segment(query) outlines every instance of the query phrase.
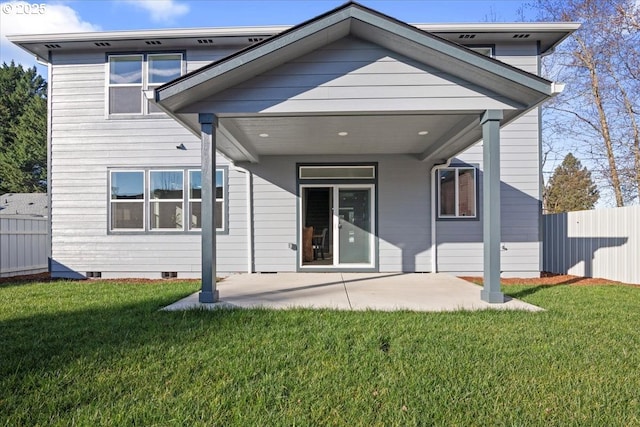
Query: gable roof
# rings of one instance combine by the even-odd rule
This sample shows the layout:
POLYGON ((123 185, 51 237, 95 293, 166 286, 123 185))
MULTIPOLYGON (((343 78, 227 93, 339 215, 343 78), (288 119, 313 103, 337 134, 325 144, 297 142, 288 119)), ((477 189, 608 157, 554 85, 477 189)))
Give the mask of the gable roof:
POLYGON ((554 90, 552 82, 527 72, 483 55, 354 2, 350 2, 339 7, 229 56, 183 76, 156 89, 154 94, 156 102, 170 114, 178 113, 185 107, 316 49, 348 36, 353 36, 374 43, 405 56, 446 71, 455 77, 461 78, 504 96, 524 106, 530 106, 539 103, 553 94, 554 90))

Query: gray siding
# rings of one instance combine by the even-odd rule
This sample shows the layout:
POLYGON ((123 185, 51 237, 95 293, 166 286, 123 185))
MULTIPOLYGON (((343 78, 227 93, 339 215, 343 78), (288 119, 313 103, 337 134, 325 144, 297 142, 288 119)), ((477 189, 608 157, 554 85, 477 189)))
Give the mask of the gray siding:
MULTIPOLYGON (((116 167, 198 167, 200 163, 200 141, 169 118, 108 119, 105 114, 105 57, 104 53, 54 54, 52 69, 52 127, 51 186, 53 275, 72 276, 90 271, 101 271, 104 277, 136 276, 158 278, 161 271, 177 271, 180 277, 200 277, 200 234, 178 234, 110 235, 107 231, 107 170, 116 167), (188 150, 175 150, 181 142, 188 150)), ((508 107, 503 99, 487 102, 492 94, 484 94, 474 86, 370 44, 349 38, 310 54, 230 90, 200 107, 232 111, 257 101, 264 111, 381 110, 468 109, 480 106, 508 107), (402 80, 402 85, 390 84, 402 80)), ((355 162, 372 161, 379 162, 378 211, 380 271, 429 271, 431 267, 430 194, 430 165, 402 155, 363 155, 359 156, 262 157, 259 165, 243 165, 253 172, 254 247, 255 271, 296 271, 296 252, 289 246, 298 240, 296 162, 355 162)), ((538 114, 535 110, 502 130, 503 255, 502 266, 505 275, 535 275, 540 271, 538 114)), ((482 270, 482 230, 481 221, 437 221, 439 270, 479 275, 482 270)), ((246 175, 231 168, 229 179, 229 233, 218 237, 218 272, 246 272, 248 251, 246 175)), ((534 44, 526 48, 503 44, 496 47, 497 58, 530 71, 538 71, 534 44)), ((186 52, 188 72, 226 55, 231 51, 199 49, 186 52)), ((482 146, 478 144, 459 156, 460 161, 482 165, 482 146)), ((228 163, 221 156, 218 163, 228 163)))
MULTIPOLYGON (((539 122, 538 111, 534 110, 502 129, 501 134, 501 195, 502 205, 501 216, 502 250, 501 268, 503 276, 538 276, 541 269, 540 217, 539 122)), ((482 221, 437 221, 438 267, 439 271, 481 276, 483 264, 482 221), (461 256, 464 262, 460 262, 461 256)), ((528 46, 509 44, 497 45, 495 50, 496 58, 512 65, 533 73, 538 72, 537 47, 532 43, 528 46)), ((479 165, 482 171, 482 142, 458 156, 457 161, 470 163, 479 165)), ((480 173, 479 200, 482 201, 482 173, 480 173)), ((480 206, 480 217, 484 213, 480 206)))
POLYGON ((264 156, 259 164, 245 166, 254 173, 255 270, 259 272, 296 271, 297 253, 288 246, 298 242, 296 163, 321 163, 378 162, 379 181, 378 186, 378 211, 377 215, 380 271, 388 272, 407 271, 430 271, 430 249, 429 166, 408 155, 363 155, 359 156, 264 156))
MULTIPOLYGON (((162 271, 177 271, 180 277, 200 277, 200 234, 172 234, 108 235, 108 197, 107 180, 109 168, 128 167, 200 167, 200 140, 169 118, 108 119, 105 114, 105 53, 64 54, 55 52, 52 66, 52 131, 51 170, 52 272, 54 276, 78 276, 90 271, 100 271, 104 277, 134 276, 159 278, 162 271), (181 143, 185 144, 187 151, 175 149, 181 143)), ((245 174, 232 170, 229 175, 229 233, 217 236, 220 246, 218 253, 219 271, 246 271, 247 267, 245 174)), ((191 52, 187 52, 187 70, 192 69, 229 53, 225 51, 210 51, 198 50, 193 53, 195 60, 191 62, 191 52)), ((229 164, 224 158, 218 156, 218 164, 229 164)))
POLYGON ((479 108, 510 108, 508 100, 494 94, 488 94, 475 85, 453 78, 447 74, 373 44, 352 38, 345 38, 281 66, 239 85, 222 92, 209 100, 194 104, 188 111, 246 112, 255 111, 274 113, 335 111, 464 110, 479 108))

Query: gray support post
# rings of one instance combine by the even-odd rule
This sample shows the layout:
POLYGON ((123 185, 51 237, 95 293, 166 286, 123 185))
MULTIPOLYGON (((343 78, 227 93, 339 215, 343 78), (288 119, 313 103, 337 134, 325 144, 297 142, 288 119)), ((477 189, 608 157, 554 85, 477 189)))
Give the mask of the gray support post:
POLYGON ((216 170, 216 130, 218 126, 217 118, 212 114, 199 114, 199 122, 201 126, 201 166, 202 170, 201 183, 201 210, 202 220, 201 243, 202 284, 199 299, 199 303, 213 303, 218 301, 218 292, 216 288, 216 241, 215 208, 216 170))
POLYGON ((483 136, 483 233, 484 255, 484 287, 481 293, 481 299, 490 303, 504 303, 504 296, 500 289, 500 259, 501 225, 500 212, 501 208, 500 195, 500 121, 503 117, 503 112, 499 110, 487 110, 483 115, 481 121, 483 136))

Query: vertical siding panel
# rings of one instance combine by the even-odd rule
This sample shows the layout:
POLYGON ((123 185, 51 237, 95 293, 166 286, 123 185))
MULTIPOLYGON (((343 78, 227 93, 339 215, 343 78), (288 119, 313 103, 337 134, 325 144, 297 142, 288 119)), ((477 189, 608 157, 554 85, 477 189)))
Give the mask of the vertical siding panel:
POLYGON ((602 278, 640 285, 640 206, 628 207, 545 215, 543 220, 545 224, 544 249, 545 268, 549 268, 552 273, 583 275, 602 278), (551 228, 547 224, 555 224, 551 228))
POLYGON ((46 218, 37 218, 24 216, 0 217, 0 277, 8 277, 20 275, 47 272, 47 239, 46 218))

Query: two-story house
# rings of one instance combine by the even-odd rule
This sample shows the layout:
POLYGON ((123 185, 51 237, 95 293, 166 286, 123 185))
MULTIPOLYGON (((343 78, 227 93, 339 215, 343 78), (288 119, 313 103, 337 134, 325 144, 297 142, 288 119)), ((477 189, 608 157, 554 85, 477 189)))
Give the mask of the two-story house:
POLYGON ((500 301, 498 276, 537 276, 541 268, 541 236, 540 104, 560 91, 562 87, 539 76, 541 58, 579 27, 573 23, 407 24, 355 3, 349 3, 294 27, 210 28, 12 36, 10 40, 48 64, 49 98, 49 182, 51 234, 51 272, 54 277, 203 277, 203 301, 215 299, 214 276, 242 272, 370 271, 387 272, 446 272, 485 276, 484 300, 500 301))

